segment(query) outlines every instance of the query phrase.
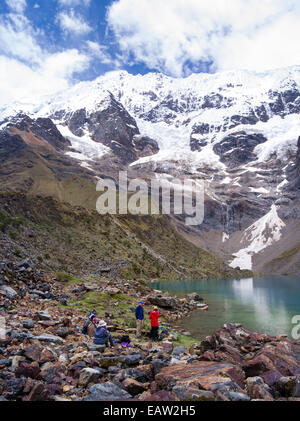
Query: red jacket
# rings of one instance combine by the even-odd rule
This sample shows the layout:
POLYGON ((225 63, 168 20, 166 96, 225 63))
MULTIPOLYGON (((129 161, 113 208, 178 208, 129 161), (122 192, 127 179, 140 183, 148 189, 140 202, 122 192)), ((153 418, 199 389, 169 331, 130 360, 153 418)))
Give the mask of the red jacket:
POLYGON ((151 321, 151 327, 157 327, 159 326, 158 319, 160 316, 159 312, 157 311, 153 311, 152 313, 151 311, 149 318, 151 321))

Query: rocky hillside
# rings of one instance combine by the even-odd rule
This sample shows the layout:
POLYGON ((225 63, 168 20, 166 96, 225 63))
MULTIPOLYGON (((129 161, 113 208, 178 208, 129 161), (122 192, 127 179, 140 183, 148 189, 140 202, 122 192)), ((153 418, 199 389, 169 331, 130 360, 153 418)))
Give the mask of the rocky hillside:
POLYGON ((175 320, 201 305, 197 294, 181 299, 162 294, 136 281, 126 282, 122 279, 109 282, 99 279, 97 283, 86 283, 68 278, 54 279, 37 270, 29 259, 18 263, 0 263, 0 301, 1 305, 0 316, 6 320, 6 326, 1 325, 0 354, 0 401, 200 401, 244 401, 255 400, 274 401, 299 400, 300 344, 282 336, 274 337, 250 332, 239 325, 227 324, 199 343, 176 329, 175 320), (139 298, 145 300, 147 313, 154 303, 160 307, 162 325, 166 335, 162 342, 152 343, 147 337, 148 323, 146 323, 142 339, 137 340, 135 336, 134 322, 134 306, 139 298), (107 321, 114 341, 113 348, 94 345, 90 336, 80 334, 80 329, 88 313, 95 304, 99 316, 107 321), (121 344, 121 339, 124 334, 131 337, 130 347, 121 344))
POLYGON ((120 275, 128 279, 139 278, 147 280, 154 279, 182 279, 219 278, 248 275, 248 274, 229 268, 223 261, 204 249, 194 246, 180 235, 167 216, 158 216, 154 218, 150 216, 101 216, 95 211, 62 203, 50 197, 30 196, 20 193, 0 193, 0 259, 17 261, 21 258, 31 258, 41 268, 50 272, 66 273, 75 277, 97 278, 101 274, 109 278, 120 275))

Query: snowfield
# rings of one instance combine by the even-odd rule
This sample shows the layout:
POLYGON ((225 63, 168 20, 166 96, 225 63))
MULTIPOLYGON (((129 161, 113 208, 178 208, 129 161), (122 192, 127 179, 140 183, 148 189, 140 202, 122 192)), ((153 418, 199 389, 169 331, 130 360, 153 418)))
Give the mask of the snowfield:
POLYGON ((268 213, 248 228, 245 231, 242 238, 241 243, 249 244, 247 247, 240 250, 234 254, 235 257, 229 265, 234 268, 240 267, 240 269, 252 270, 252 259, 253 255, 258 253, 271 245, 275 242, 279 241, 281 237, 281 232, 285 225, 278 215, 277 208, 274 204, 269 213, 268 213))

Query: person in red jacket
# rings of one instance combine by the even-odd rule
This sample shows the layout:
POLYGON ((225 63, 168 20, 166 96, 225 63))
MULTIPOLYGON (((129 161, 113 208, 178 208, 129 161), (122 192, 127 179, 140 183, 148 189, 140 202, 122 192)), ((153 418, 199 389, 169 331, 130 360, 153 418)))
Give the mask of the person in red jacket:
POLYGON ((149 316, 150 321, 151 319, 151 324, 150 339, 152 339, 155 341, 159 340, 158 339, 159 320, 158 322, 158 320, 160 316, 158 309, 159 308, 155 306, 149 316))

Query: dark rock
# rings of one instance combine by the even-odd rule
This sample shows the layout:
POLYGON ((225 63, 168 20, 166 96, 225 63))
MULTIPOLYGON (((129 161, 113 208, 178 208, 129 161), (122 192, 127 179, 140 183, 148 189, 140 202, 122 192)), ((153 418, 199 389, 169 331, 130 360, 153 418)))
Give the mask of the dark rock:
POLYGON ((37 379, 39 376, 40 372, 40 368, 36 365, 30 364, 23 362, 22 361, 15 371, 16 376, 19 377, 29 377, 33 379, 37 379))
POLYGON ((127 392, 133 396, 135 396, 147 390, 147 387, 143 384, 131 378, 128 378, 123 381, 122 386, 127 392))
POLYGON ((32 361, 39 361, 41 356, 42 348, 38 346, 34 345, 30 345, 32 346, 26 347, 23 351, 23 355, 28 359, 32 361))
POLYGON ((53 343, 61 345, 64 343, 64 340, 61 338, 60 337, 49 334, 44 334, 37 336, 34 338, 42 342, 44 342, 53 343))
POLYGON ((176 357, 178 357, 186 352, 186 347, 184 346, 177 346, 179 347, 175 347, 173 350, 173 355, 176 357))
POLYGON ((133 398, 130 394, 113 383, 109 382, 105 382, 107 383, 93 385, 89 390, 89 395, 83 399, 86 401, 105 401, 126 400, 133 398))
POLYGON ((25 320, 23 323, 23 327, 29 329, 30 329, 34 328, 35 324, 35 322, 33 320, 29 319, 25 320))
POLYGON ((149 298, 148 296, 148 301, 152 304, 165 309, 174 309, 178 308, 178 304, 176 299, 172 297, 156 296, 150 296, 149 298))
POLYGON ((39 311, 37 314, 37 318, 38 316, 39 320, 50 321, 52 318, 50 314, 46 311, 39 311))
POLYGON ((79 379, 79 384, 85 387, 90 383, 94 383, 97 382, 100 377, 100 372, 97 370, 90 368, 85 368, 81 371, 79 379))
POLYGON ((37 383, 39 384, 34 385, 33 389, 31 390, 30 394, 23 399, 25 401, 48 401, 51 395, 51 394, 47 386, 42 383, 37 383))
POLYGON ((253 399, 262 399, 265 401, 274 401, 271 389, 266 385, 261 377, 252 377, 254 378, 249 378, 246 380, 247 384, 248 395, 253 399))

